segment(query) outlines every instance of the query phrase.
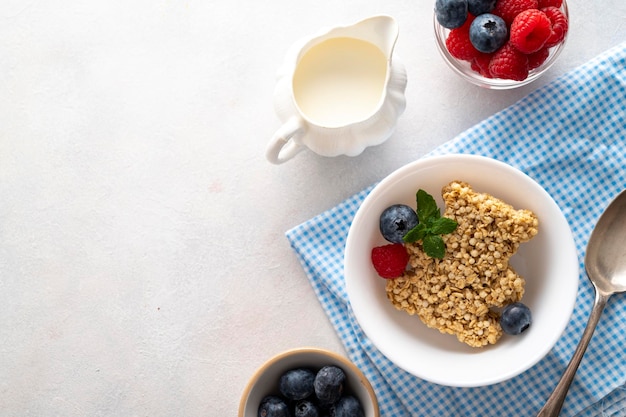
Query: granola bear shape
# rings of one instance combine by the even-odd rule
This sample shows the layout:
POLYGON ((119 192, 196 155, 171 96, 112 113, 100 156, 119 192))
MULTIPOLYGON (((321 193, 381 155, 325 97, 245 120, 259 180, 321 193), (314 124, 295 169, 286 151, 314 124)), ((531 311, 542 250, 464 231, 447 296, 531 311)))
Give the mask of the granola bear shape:
POLYGON ((488 194, 475 192, 467 182, 453 181, 442 188, 442 195, 445 205, 443 216, 456 220, 459 225, 454 232, 443 236, 447 252, 442 259, 431 258, 424 253, 421 242, 409 243, 405 245, 410 257, 409 266, 403 276, 387 281, 386 287, 387 297, 397 309, 419 317, 428 327, 437 329, 443 333, 456 335, 459 341, 473 347, 480 347, 496 343, 502 335, 498 312, 494 309, 520 300, 524 293, 525 280, 509 265, 509 260, 517 251, 521 243, 528 241, 538 233, 538 218, 532 211, 524 209, 516 210, 510 205, 488 194))

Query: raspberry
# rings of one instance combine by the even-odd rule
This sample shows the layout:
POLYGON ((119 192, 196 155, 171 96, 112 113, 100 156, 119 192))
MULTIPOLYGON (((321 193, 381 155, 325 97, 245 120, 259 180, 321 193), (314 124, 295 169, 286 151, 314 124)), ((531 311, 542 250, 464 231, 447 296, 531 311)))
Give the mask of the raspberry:
POLYGON ((538 9, 538 0, 498 0, 495 7, 491 12, 491 13, 501 17, 507 24, 507 25, 511 25, 515 17, 521 12, 528 9, 538 9))
POLYGON ((537 68, 545 62, 549 55, 549 48, 545 47, 538 51, 527 55, 528 59, 528 66, 530 70, 537 68))
POLYGON ((516 16, 511 24, 510 33, 510 41, 512 45, 522 52, 527 54, 535 52, 541 49, 552 34, 551 21, 546 14, 539 10, 535 9, 529 9, 523 11, 516 16))
POLYGON ((409 256, 403 244, 397 243, 373 247, 371 255, 372 264, 379 275, 383 278, 389 279, 396 278, 402 275, 409 260, 409 256))
POLYGON ((551 7, 549 6, 560 8, 562 5, 562 0, 538 0, 538 9, 541 9, 547 7, 551 7))
POLYGON ((469 14, 466 22, 461 27, 451 30, 446 40, 446 47, 452 56, 460 60, 470 61, 480 53, 470 42, 469 31, 471 23, 475 18, 469 14))
POLYGON ((556 45, 563 41, 568 30, 568 19, 559 8, 551 6, 540 9, 548 18, 551 22, 551 35, 547 40, 545 44, 546 47, 551 47, 556 45))
POLYGON ((517 81, 521 81, 527 78, 529 69, 528 64, 528 56, 516 49, 510 42, 494 53, 489 65, 489 70, 492 76, 495 78, 509 79, 517 81))
POLYGON ((480 53, 479 55, 474 58, 471 62, 471 67, 474 71, 479 73, 481 75, 486 78, 493 78, 489 70, 489 64, 493 55, 493 54, 480 53))

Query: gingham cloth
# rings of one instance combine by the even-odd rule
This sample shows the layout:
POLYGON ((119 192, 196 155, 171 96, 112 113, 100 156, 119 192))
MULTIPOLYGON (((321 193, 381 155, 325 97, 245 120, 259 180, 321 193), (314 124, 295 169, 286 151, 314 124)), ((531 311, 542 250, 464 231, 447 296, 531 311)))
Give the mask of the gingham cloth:
MULTIPOLYGON (((594 291, 585 274, 583 262, 587 240, 598 218, 611 199, 626 187, 626 41, 545 86, 436 149, 427 156, 454 153, 480 154, 503 161, 523 171, 544 187, 562 209, 574 234, 581 271, 578 298, 570 323, 552 351, 531 369, 508 381, 481 388, 455 388, 430 383, 401 370, 379 352, 363 332, 352 313, 346 292, 343 274, 343 255, 346 238, 353 216, 373 185, 349 198, 337 206, 286 232, 286 236, 297 255, 314 290, 353 362, 367 375, 377 395, 382 416, 520 416, 534 416, 543 405, 562 375, 582 334, 593 303, 594 291)), ((616 295, 609 301, 571 387, 562 411, 562 416, 626 416, 626 395, 623 386, 626 380, 626 296, 616 295)))

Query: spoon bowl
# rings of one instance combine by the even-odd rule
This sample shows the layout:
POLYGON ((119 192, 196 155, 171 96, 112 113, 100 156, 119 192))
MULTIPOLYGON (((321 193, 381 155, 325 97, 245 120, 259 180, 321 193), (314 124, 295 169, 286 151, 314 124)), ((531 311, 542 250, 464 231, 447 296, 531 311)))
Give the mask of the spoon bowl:
POLYGON ((595 297, 593 307, 584 332, 571 360, 555 389, 543 408, 539 411, 538 417, 558 417, 569 388, 603 311, 610 297, 614 294, 626 292, 626 190, 624 190, 610 203, 600 217, 590 236, 585 257, 585 269, 595 291, 595 297))
POLYGON ((626 190, 620 193, 610 204, 600 218, 590 237, 585 260, 587 274, 594 285, 599 290, 610 293, 626 292, 626 250, 624 250, 626 243, 626 190))

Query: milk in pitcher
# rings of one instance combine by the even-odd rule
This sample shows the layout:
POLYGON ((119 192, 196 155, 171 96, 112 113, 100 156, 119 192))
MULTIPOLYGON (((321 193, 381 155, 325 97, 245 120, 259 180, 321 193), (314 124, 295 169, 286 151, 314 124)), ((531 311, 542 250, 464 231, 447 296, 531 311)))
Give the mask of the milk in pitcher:
POLYGON ((388 64, 386 56, 376 45, 363 40, 347 37, 339 37, 326 40, 313 46, 302 55, 297 64, 293 79, 293 92, 296 103, 305 117, 312 122, 325 127, 337 127, 361 121, 371 116, 379 107, 384 95, 388 64))

